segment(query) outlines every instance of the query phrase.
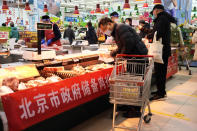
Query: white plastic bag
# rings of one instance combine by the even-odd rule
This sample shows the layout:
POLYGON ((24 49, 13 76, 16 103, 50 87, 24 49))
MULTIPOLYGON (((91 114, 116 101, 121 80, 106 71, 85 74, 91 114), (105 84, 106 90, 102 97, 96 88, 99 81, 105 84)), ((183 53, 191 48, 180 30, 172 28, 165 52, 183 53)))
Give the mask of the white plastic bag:
POLYGON ((195 44, 195 51, 194 55, 193 60, 197 60, 197 44, 195 44))
POLYGON ((163 46, 161 37, 158 42, 156 39, 156 36, 157 32, 155 32, 153 40, 153 42, 154 43, 150 44, 149 52, 148 53, 149 55, 153 55, 154 59, 154 62, 158 63, 163 64, 162 54, 163 50, 163 46))

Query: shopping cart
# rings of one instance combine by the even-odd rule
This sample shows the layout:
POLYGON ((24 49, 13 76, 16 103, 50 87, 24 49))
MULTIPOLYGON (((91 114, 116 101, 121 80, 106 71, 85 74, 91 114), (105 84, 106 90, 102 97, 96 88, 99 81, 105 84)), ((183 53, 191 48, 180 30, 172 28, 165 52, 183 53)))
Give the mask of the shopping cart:
POLYGON ((116 112, 117 104, 125 105, 140 106, 141 108, 141 114, 142 114, 139 121, 137 131, 140 131, 142 123, 143 118, 145 122, 145 123, 149 123, 151 120, 152 113, 151 112, 149 103, 150 89, 152 75, 152 71, 154 66, 153 56, 141 55, 129 55, 119 54, 115 59, 115 65, 111 75, 109 79, 110 85, 110 102, 114 104, 113 114, 113 118, 112 131, 116 128, 129 129, 135 129, 135 128, 116 126, 115 123, 115 116, 116 112), (145 109, 148 104, 148 114, 144 116, 145 109))

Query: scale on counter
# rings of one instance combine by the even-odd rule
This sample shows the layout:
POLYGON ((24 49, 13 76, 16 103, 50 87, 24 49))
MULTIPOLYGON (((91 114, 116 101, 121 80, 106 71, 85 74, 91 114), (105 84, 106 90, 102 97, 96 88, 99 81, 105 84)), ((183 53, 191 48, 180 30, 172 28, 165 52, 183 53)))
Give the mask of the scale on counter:
POLYGON ((42 49, 41 54, 38 54, 38 49, 36 48, 25 48, 23 54, 23 59, 28 60, 36 61, 39 60, 54 59, 56 57, 56 53, 55 50, 49 49, 42 49))

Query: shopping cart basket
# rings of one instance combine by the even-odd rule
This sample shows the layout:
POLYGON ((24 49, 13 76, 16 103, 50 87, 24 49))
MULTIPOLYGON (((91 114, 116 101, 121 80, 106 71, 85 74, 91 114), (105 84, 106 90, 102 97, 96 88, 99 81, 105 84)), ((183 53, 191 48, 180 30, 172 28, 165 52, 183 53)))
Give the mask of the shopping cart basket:
POLYGON ((135 128, 116 126, 115 123, 115 116, 116 112, 117 104, 125 105, 140 106, 141 108, 141 114, 142 114, 139 121, 137 130, 140 131, 142 123, 143 118, 145 122, 145 123, 149 123, 151 120, 152 113, 151 112, 149 103, 150 89, 152 75, 152 71, 154 66, 153 56, 141 55, 130 55, 118 54, 115 60, 115 65, 109 80, 110 84, 110 102, 114 104, 113 114, 113 118, 112 131, 116 128, 129 129, 133 129, 135 128), (145 109, 148 104, 148 109, 149 113, 148 114, 144 116, 145 109))

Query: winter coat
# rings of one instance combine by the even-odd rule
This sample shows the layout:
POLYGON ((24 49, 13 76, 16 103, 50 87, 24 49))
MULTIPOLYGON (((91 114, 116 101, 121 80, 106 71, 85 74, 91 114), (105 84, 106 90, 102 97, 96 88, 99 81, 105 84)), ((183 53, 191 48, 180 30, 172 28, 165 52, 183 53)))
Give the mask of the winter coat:
POLYGON ((65 31, 64 34, 63 38, 68 38, 69 42, 70 42, 71 45, 74 39, 75 39, 75 35, 73 30, 72 29, 68 27, 65 31))
POLYGON ((170 30, 171 24, 169 23, 176 23, 176 22, 175 18, 171 16, 171 15, 164 11, 158 14, 156 19, 154 21, 154 26, 152 32, 146 36, 150 39, 153 39, 154 35, 154 34, 157 30, 157 34, 156 39, 162 38, 163 50, 163 57, 164 55, 168 57, 171 56, 171 48, 170 44, 171 32, 171 28, 170 30))
MULTIPOLYGON (((53 24, 53 31, 55 36, 56 37, 52 38, 52 42, 56 42, 56 41, 61 39, 61 33, 57 24, 53 24)), ((45 32, 43 29, 41 32, 41 39, 44 39, 45 37, 45 32)))
POLYGON ((149 52, 148 51, 145 45, 141 40, 141 39, 136 32, 132 27, 124 24, 118 24, 120 25, 115 24, 112 32, 112 36, 113 36, 116 43, 118 47, 118 49, 110 54, 114 57, 117 55, 115 54, 122 54, 139 55, 145 55, 149 52))
POLYGON ((18 41, 19 37, 19 33, 16 27, 11 27, 11 30, 9 34, 10 38, 16 38, 16 43, 18 41))
POLYGON ((86 33, 86 38, 89 44, 95 44, 99 41, 98 40, 94 27, 90 27, 86 33))

